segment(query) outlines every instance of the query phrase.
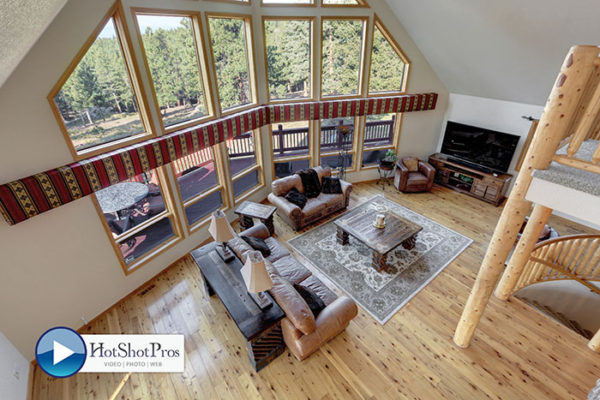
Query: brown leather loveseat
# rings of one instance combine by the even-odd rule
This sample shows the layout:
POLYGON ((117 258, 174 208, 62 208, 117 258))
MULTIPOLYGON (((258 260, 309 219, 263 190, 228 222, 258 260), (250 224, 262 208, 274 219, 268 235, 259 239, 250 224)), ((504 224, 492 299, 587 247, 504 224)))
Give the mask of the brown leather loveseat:
MULTIPOLYGON (((345 330, 349 323, 357 314, 357 307, 353 300, 345 296, 338 297, 317 278, 282 245, 275 238, 271 237, 269 231, 264 224, 260 223, 243 232, 239 235, 263 238, 271 251, 270 256, 266 257, 266 265, 273 282, 273 287, 269 292, 287 316, 282 320, 283 337, 288 348, 300 360, 304 359, 317 350, 324 344, 345 330), (295 283, 313 292, 323 301, 326 306, 315 318, 307 303, 294 288, 295 283)), ((227 244, 235 253, 241 261, 245 263, 248 252, 253 250, 243 239, 236 237, 227 244)))
MULTIPOLYGON (((314 222, 348 206, 350 193, 352 190, 352 184, 346 181, 340 180, 342 190, 342 194, 330 194, 320 193, 318 197, 313 198, 309 198, 303 209, 288 201, 285 196, 294 186, 299 192, 304 193, 302 182, 299 175, 295 174, 276 180, 272 182, 272 192, 267 196, 270 203, 277 207, 277 214, 285 221, 296 231, 313 222, 314 222)), ((331 168, 328 167, 324 168, 319 166, 314 169, 317 173, 321 182, 323 176, 331 176, 331 168)))

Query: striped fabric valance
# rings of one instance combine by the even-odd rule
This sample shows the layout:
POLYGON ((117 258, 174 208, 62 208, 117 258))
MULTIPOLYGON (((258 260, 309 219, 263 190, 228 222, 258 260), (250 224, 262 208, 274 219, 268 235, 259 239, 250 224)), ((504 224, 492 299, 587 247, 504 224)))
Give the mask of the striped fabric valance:
POLYGON ((0 185, 0 211, 7 222, 13 225, 117 183, 161 166, 210 146, 235 137, 251 130, 273 123, 334 118, 352 116, 430 110, 436 107, 437 93, 428 93, 376 98, 294 103, 275 105, 263 105, 189 128, 66 165, 0 185))

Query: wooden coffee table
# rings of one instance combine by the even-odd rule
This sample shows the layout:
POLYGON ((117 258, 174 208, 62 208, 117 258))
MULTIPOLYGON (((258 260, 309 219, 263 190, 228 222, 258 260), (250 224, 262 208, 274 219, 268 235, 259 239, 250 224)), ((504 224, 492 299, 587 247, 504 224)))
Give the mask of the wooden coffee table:
POLYGON ((276 207, 248 201, 243 201, 234 212, 239 215, 240 226, 242 230, 248 229, 254 225, 253 218, 259 219, 269 230, 272 236, 274 233, 273 214, 275 213, 276 207))
POLYGON ((337 228, 337 242, 345 246, 349 241, 349 235, 351 235, 372 249, 373 258, 372 265, 374 269, 380 272, 387 267, 387 256, 389 252, 401 245, 408 250, 414 248, 416 241, 417 234, 422 230, 422 227, 390 211, 383 212, 375 210, 357 210, 361 212, 350 212, 334 221, 337 228), (373 223, 377 214, 384 214, 386 225, 383 229, 374 227, 373 223))

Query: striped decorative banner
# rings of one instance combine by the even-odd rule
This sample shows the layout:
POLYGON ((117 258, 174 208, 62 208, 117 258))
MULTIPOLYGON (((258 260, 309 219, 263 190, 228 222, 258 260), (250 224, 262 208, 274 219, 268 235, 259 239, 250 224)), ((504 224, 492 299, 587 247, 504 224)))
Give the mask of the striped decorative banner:
POLYGON ((435 109, 438 93, 420 94, 363 99, 354 99, 283 104, 279 105, 263 105, 193 127, 139 143, 0 185, 0 211, 7 222, 13 225, 117 183, 130 179, 145 172, 170 163, 205 148, 235 137, 252 130, 274 123, 390 113, 431 110, 435 109))

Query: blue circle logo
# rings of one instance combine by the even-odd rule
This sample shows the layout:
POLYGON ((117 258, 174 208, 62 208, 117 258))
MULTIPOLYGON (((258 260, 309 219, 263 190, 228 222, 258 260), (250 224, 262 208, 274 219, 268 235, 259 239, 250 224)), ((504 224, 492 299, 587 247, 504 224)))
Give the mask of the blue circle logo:
POLYGON ((58 378, 65 378, 75 374, 80 370, 85 363, 87 352, 85 343, 80 335, 72 329, 65 327, 55 327, 45 332, 39 339, 36 346, 36 360, 41 369, 49 375, 58 378))

